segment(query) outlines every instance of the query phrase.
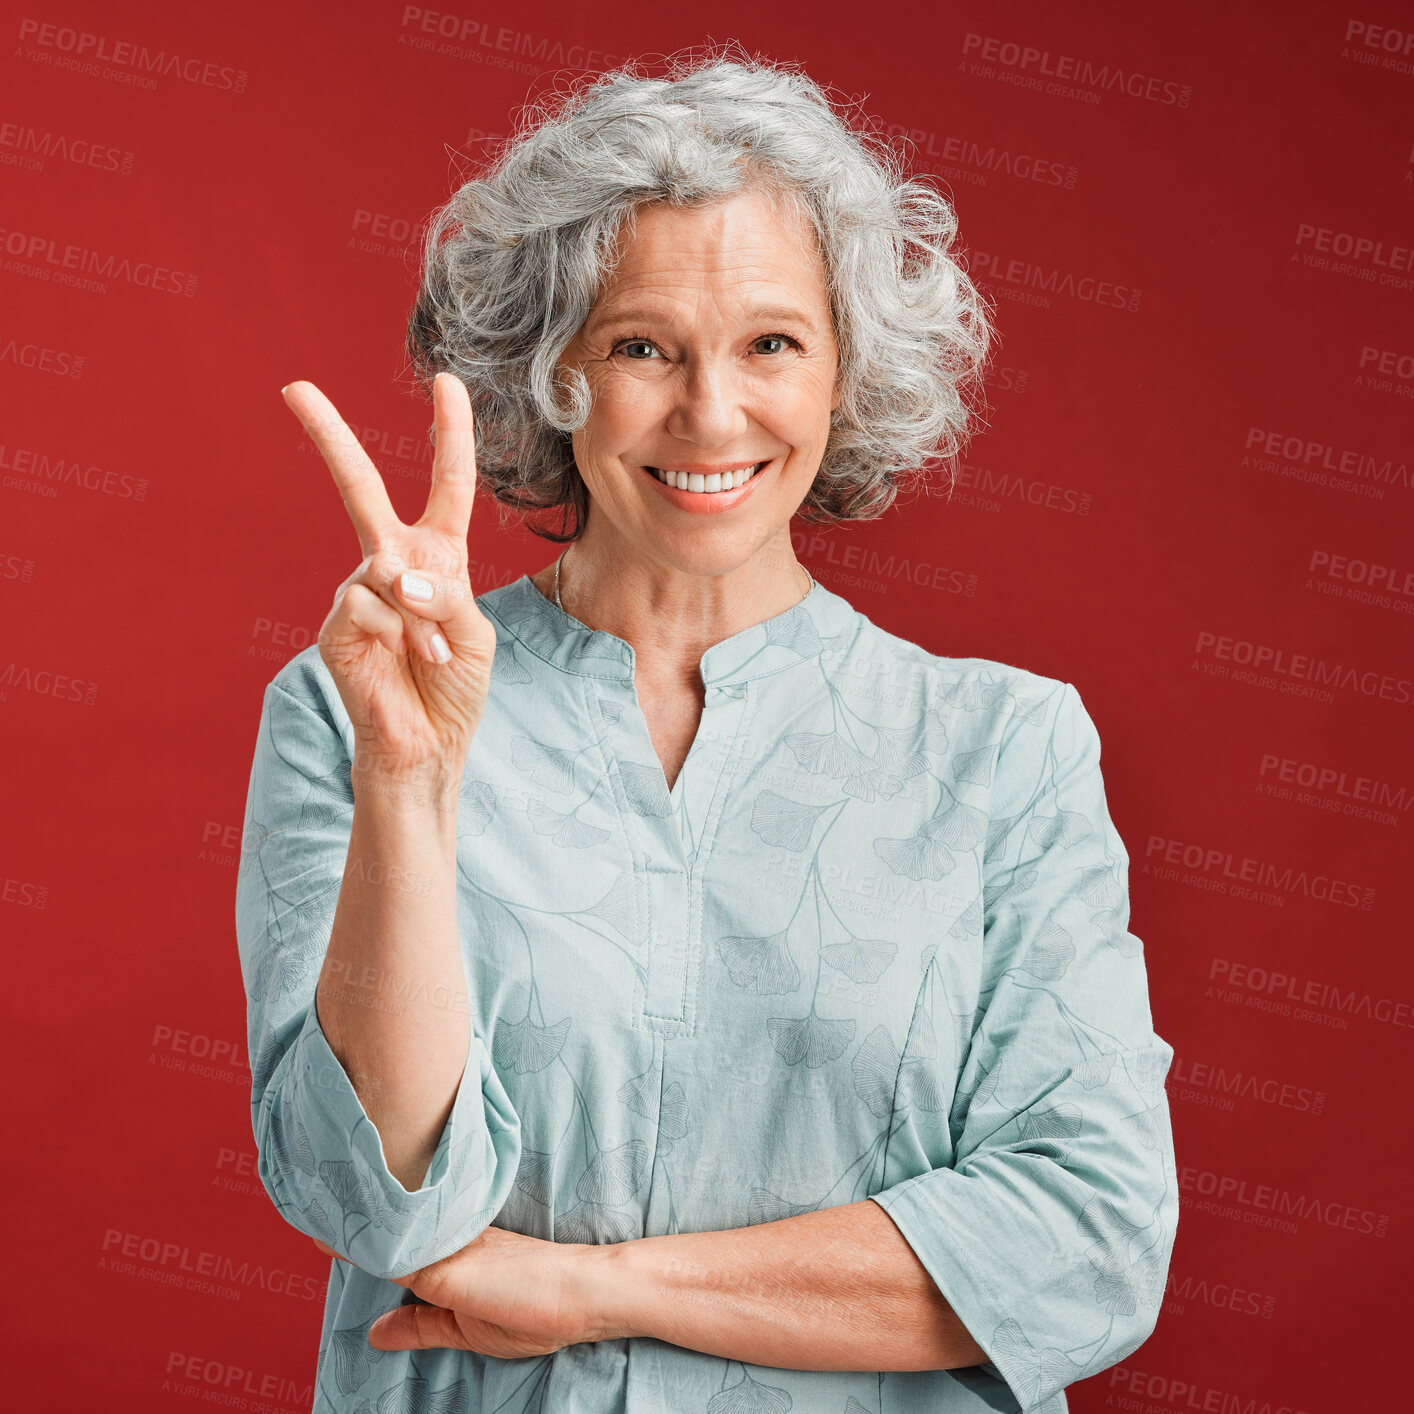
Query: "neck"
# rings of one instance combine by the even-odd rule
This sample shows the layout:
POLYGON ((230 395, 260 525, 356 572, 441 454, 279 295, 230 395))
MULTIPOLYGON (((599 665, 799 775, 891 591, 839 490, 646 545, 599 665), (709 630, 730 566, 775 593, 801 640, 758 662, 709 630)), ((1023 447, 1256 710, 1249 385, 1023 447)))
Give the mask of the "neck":
MULTIPOLYGON (((632 645, 639 673, 650 678, 696 680, 703 653, 714 644, 789 609, 802 600, 814 583, 794 554, 785 530, 741 564, 728 570, 686 567, 639 555, 604 557, 586 537, 568 545, 559 560, 559 598, 564 611, 588 627, 613 634, 632 645)), ((555 563, 531 577, 540 592, 555 602, 555 563)))

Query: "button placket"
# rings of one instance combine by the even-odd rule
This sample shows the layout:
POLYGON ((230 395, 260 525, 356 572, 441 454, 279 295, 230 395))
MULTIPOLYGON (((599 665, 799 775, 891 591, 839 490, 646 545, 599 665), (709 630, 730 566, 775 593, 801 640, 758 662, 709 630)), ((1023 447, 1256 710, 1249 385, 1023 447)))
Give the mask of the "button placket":
POLYGON ((643 1011, 644 1022, 669 1034, 692 1035, 695 1024, 697 984, 701 951, 702 879, 725 790, 729 789, 730 768, 746 709, 745 686, 707 686, 702 715, 693 744, 676 781, 669 814, 662 819, 642 820, 641 825, 659 835, 660 849, 672 849, 672 864, 651 855, 641 872, 648 919, 648 966, 643 1011), (696 839, 685 837, 679 821, 686 823, 688 836, 695 832, 696 839))

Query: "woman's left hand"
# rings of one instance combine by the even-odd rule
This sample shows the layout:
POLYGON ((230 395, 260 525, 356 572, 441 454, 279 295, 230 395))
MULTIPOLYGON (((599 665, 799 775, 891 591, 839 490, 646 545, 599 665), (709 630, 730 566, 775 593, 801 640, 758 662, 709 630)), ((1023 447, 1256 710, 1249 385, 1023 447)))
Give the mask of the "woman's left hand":
MULTIPOLYGON (((392 1279, 431 1305, 404 1305, 380 1317, 369 1330, 369 1345, 381 1350, 452 1348, 508 1359, 547 1354, 571 1344, 608 1338, 597 1313, 591 1309, 588 1261, 595 1251, 584 1244, 566 1244, 529 1237, 491 1226, 460 1251, 426 1268, 392 1279)), ((318 1249, 341 1260, 349 1260, 315 1238, 318 1249)))

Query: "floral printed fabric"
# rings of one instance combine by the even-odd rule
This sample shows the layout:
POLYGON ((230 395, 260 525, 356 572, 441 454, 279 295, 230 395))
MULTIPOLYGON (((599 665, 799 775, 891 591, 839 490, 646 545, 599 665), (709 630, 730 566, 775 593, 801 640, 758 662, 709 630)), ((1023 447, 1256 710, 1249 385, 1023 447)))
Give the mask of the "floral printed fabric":
POLYGON ((320 1028, 313 1000, 345 865, 353 809, 350 722, 315 644, 291 659, 266 688, 252 770, 235 910, 253 1069, 252 1114, 262 1182, 285 1221, 345 1252, 355 1265, 333 1262, 317 1365, 315 1411, 855 1414, 1067 1409, 1064 1387, 1128 1356, 1154 1328, 1174 1237, 1179 1199, 1164 1082, 1174 1052, 1153 1031, 1141 941, 1128 930, 1128 855, 1107 813, 1097 732, 1073 685, 990 660, 939 657, 886 632, 818 583, 798 606, 708 648, 701 662, 706 701, 696 740, 670 791, 636 699, 632 646, 569 617, 523 578, 478 597, 499 635, 490 701, 468 757, 458 816, 458 907, 473 1035, 458 1096, 422 1189, 409 1194, 387 1169, 378 1134, 320 1028), (745 1364, 648 1339, 604 1341, 510 1362, 458 1351, 377 1352, 366 1344, 369 1324, 411 1294, 386 1279, 455 1253, 489 1224, 554 1241, 606 1243, 658 1234, 738 1228, 871 1197, 887 1211, 989 1359, 966 1370, 909 1372, 799 1371, 745 1364))

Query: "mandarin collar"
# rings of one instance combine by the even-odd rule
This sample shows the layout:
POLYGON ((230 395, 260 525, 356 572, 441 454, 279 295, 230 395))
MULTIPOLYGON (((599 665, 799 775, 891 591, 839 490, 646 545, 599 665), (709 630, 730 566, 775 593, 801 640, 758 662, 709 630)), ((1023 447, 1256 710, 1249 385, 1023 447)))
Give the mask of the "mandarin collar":
MULTIPOLYGON (((816 581, 800 603, 708 647, 700 661, 703 685, 721 687, 762 677, 817 657, 829 646, 845 647, 856 631, 857 612, 848 602, 816 581)), ((478 601, 529 651, 567 673, 633 684, 635 651, 630 643, 607 631, 591 629, 545 597, 527 574, 478 601)))

